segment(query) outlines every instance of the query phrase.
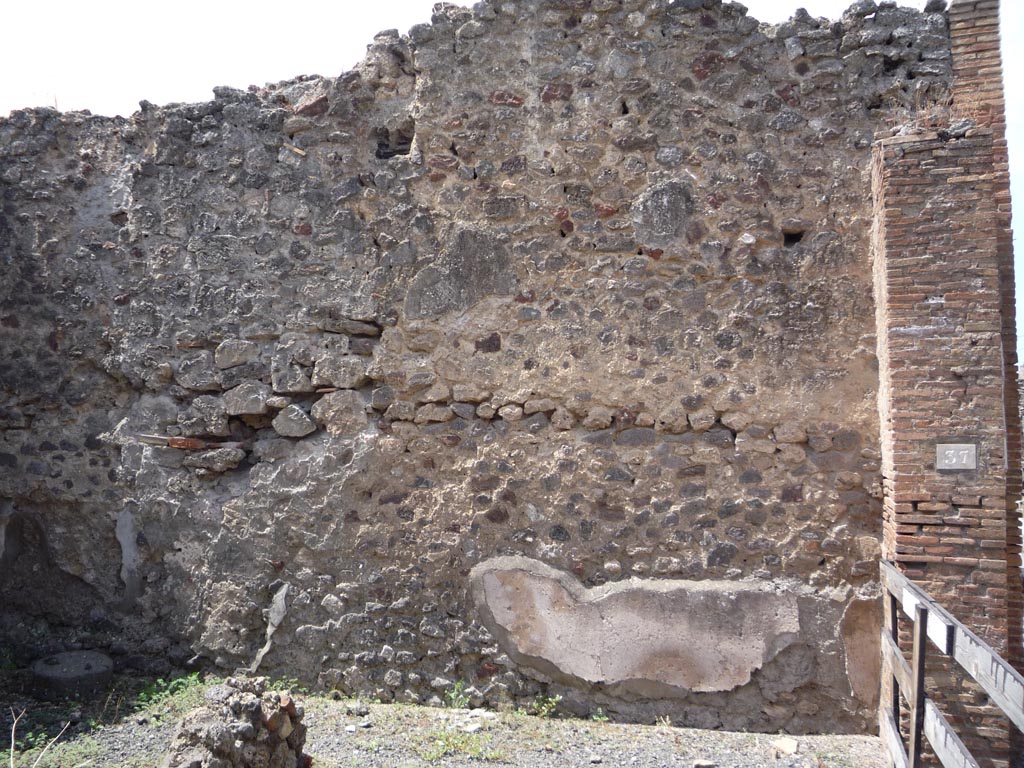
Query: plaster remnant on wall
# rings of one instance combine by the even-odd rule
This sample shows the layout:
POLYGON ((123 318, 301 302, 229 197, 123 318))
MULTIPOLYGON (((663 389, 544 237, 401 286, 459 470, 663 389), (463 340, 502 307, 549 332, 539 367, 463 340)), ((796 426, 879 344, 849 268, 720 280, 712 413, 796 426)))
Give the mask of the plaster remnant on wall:
POLYGON ((846 671, 854 695, 867 706, 875 706, 878 700, 881 663, 880 636, 882 625, 882 607, 877 599, 856 598, 850 601, 843 615, 840 629, 845 651, 846 671))
POLYGON ((137 534, 131 507, 126 505, 121 510, 118 515, 115 527, 115 535, 121 548, 121 563, 120 576, 125 587, 124 604, 129 607, 135 600, 140 589, 138 570, 139 558, 140 558, 137 541, 137 534))
POLYGON ((433 317, 451 311, 464 310, 486 295, 508 295, 512 290, 515 279, 507 246, 492 234, 470 229, 460 229, 436 261, 422 268, 410 281, 405 307, 406 315, 411 318, 433 317))
POLYGON ((558 680, 585 686, 601 684, 636 694, 675 688, 683 692, 724 692, 749 683, 752 674, 799 638, 800 626, 797 595, 765 582, 705 581, 631 579, 586 590, 575 577, 529 558, 510 556, 490 559, 475 566, 470 575, 474 600, 484 623, 497 638, 503 649, 517 662, 558 680))
POLYGON ((249 674, 255 674, 259 668, 265 656, 271 648, 273 642, 272 638, 286 615, 288 608, 287 600, 289 592, 289 584, 285 583, 278 588, 274 595, 270 606, 267 612, 267 623, 265 639, 265 643, 257 654, 249 668, 249 674))

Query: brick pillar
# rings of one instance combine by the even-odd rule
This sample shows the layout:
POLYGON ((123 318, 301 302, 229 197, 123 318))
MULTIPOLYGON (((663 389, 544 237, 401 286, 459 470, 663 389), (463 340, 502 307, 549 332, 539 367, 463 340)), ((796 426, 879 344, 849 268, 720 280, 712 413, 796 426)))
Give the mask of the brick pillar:
MULTIPOLYGON (((1020 669, 1021 656, 1020 522, 1017 507, 1021 489, 1020 428, 1016 367, 1012 245, 996 0, 953 3, 950 14, 954 69, 952 130, 928 131, 880 140, 875 147, 873 172, 874 212, 873 250, 880 373, 879 401, 883 458, 883 554, 1020 669), (936 446, 947 443, 971 444, 977 448, 976 469, 942 470, 936 464, 936 446)), ((941 665, 933 666, 946 713, 954 723, 969 724, 961 736, 983 765, 1005 765, 1009 754, 1009 727, 983 695, 941 665)))
MULTIPOLYGON (((1021 495, 1021 450, 1020 391, 1017 379, 1017 342, 1015 318, 1014 265, 1011 223, 1011 208, 1004 94, 999 29, 999 0, 954 0, 949 12, 954 77, 952 94, 954 113, 991 128, 993 145, 992 193, 996 208, 996 242, 1001 296, 1004 387, 1004 403, 1007 416, 1006 429, 1008 478, 1007 483, 1007 552, 1013 564, 1018 564, 1021 550, 1021 530, 1017 503, 1021 495)), ((1024 661, 1024 598, 1022 594, 1019 569, 1012 568, 1008 572, 1009 658, 1020 670, 1024 661)))

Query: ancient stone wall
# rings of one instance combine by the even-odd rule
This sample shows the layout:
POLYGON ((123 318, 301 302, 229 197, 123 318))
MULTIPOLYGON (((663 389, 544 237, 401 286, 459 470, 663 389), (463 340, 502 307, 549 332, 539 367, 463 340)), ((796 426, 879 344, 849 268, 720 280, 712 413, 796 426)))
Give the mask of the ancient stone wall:
POLYGON ((0 121, 0 468, 0 576, 7 643, 100 646, 140 666, 183 661, 194 654, 223 669, 258 668, 388 699, 427 700, 465 679, 475 700, 498 704, 558 691, 569 709, 714 727, 802 731, 872 729, 877 688, 877 569, 882 499, 871 265, 870 149, 876 133, 947 101, 951 67, 946 15, 860 1, 836 22, 799 14, 778 27, 761 26, 737 4, 706 0, 524 0, 437 9, 432 24, 378 35, 360 67, 337 78, 305 78, 247 92, 218 88, 211 103, 144 108, 127 120, 31 109, 0 121), (624 651, 600 626, 637 629, 624 651), (744 626, 745 611, 774 618, 744 626))

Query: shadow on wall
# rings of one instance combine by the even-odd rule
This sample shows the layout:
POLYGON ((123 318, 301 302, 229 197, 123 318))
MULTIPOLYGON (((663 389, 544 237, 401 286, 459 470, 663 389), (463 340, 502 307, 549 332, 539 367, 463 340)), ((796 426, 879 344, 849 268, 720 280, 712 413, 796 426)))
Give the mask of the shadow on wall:
POLYGON ((0 626, 4 635, 13 645, 22 640, 26 647, 13 649, 34 657, 47 649, 39 646, 40 638, 47 633, 47 622, 75 626, 86 625, 94 608, 102 604, 99 595, 87 582, 68 573, 54 564, 38 514, 16 508, 14 502, 6 502, 0 509, 0 601, 4 609, 0 614, 0 626), (23 623, 17 627, 2 626, 19 614, 23 623))

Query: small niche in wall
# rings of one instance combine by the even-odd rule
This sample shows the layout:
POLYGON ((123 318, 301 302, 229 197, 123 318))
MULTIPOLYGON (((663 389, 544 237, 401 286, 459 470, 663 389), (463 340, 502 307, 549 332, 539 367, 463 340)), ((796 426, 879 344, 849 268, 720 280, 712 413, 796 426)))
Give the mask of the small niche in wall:
POLYGON ((415 134, 415 124, 413 118, 409 118, 395 126, 387 127, 380 127, 376 129, 377 147, 375 153, 377 159, 388 159, 400 155, 406 155, 410 153, 415 134))
POLYGON ((790 248, 794 247, 801 242, 804 236, 805 232, 804 230, 783 230, 783 247, 790 248))

